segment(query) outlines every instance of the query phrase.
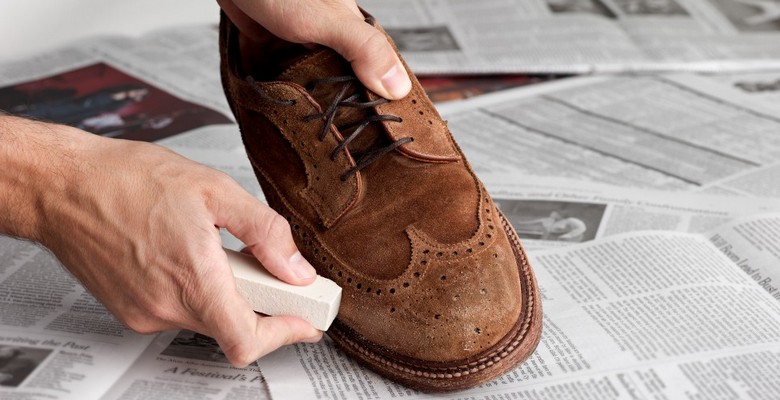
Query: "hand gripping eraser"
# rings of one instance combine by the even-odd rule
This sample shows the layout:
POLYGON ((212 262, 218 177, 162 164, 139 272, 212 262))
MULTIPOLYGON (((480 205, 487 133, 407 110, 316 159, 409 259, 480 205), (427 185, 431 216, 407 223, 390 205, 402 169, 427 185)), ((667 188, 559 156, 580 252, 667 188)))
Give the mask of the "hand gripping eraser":
POLYGON ((318 329, 325 332, 337 315, 341 297, 341 288, 334 282, 318 275, 314 282, 306 286, 298 286, 286 283, 271 275, 254 257, 231 250, 225 249, 229 263, 233 272, 239 293, 247 300, 254 310, 263 314, 274 316, 281 315, 289 315, 302 318, 318 329))

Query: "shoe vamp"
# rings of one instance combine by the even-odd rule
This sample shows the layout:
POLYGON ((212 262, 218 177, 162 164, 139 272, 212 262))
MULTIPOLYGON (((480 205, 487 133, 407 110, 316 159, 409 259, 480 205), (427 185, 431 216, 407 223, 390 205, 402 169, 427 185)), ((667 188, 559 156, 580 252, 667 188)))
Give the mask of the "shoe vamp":
POLYGON ((501 347, 516 339, 517 330, 525 303, 523 299, 527 294, 521 289, 517 266, 511 248, 504 235, 499 235, 489 247, 477 250, 469 256, 440 259, 434 255, 427 264, 415 269, 421 273, 409 273, 403 279, 386 282, 369 282, 353 279, 350 285, 344 287, 345 293, 339 313, 339 320, 354 331, 363 345, 390 358, 405 357, 410 364, 418 364, 422 361, 454 365, 475 361, 492 353, 503 351, 501 347))
POLYGON ((407 230, 413 227, 438 243, 449 244, 465 241, 472 237, 478 228, 479 189, 475 178, 462 162, 442 163, 428 163, 410 159, 397 152, 392 152, 361 171, 364 191, 359 203, 334 227, 323 233, 324 240, 344 263, 358 269, 361 273, 376 279, 391 279, 403 273, 409 265, 411 258, 411 242, 407 230))

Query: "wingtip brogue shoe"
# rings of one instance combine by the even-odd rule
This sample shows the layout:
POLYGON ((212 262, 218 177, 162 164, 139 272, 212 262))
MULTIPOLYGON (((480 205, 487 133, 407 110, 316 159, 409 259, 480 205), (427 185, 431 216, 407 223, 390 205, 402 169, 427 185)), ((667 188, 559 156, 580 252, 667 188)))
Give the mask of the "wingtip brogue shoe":
MULTIPOLYGON (((311 49, 274 38, 263 41, 244 37, 223 14, 221 29, 222 74, 226 95, 240 127, 247 152, 270 205, 289 221, 299 249, 321 274, 343 287, 342 306, 329 334, 342 350, 382 375, 422 391, 451 391, 472 387, 503 374, 528 357, 539 342, 541 327, 541 305, 534 275, 517 236, 470 167, 442 119, 412 74, 413 90, 402 100, 388 101, 362 87, 346 61, 328 48, 311 49)), ((367 22, 382 30, 370 16, 367 22)))

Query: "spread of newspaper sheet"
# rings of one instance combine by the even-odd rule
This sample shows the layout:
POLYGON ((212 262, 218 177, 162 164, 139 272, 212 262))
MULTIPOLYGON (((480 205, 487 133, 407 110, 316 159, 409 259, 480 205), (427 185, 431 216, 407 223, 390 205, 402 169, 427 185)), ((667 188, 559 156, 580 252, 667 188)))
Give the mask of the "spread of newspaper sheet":
POLYGON ((728 84, 748 94, 753 98, 761 102, 765 107, 769 107, 775 110, 780 110, 780 71, 768 71, 766 72, 739 73, 708 75, 708 78, 728 84))
POLYGON ((410 390, 365 370, 336 350, 331 342, 285 347, 259 360, 273 398, 352 399, 408 398, 413 399, 561 399, 774 398, 780 386, 780 295, 778 281, 754 271, 776 269, 780 261, 780 214, 758 215, 704 235, 666 231, 645 231, 624 233, 589 242, 534 252, 530 255, 541 287, 544 315, 542 342, 529 360, 501 378, 464 392, 428 395, 410 390), (755 237, 768 238, 756 243, 755 237))
POLYGON ((394 40, 411 67, 418 73, 431 74, 527 72, 532 73, 577 73, 643 71, 740 71, 776 68, 780 63, 780 4, 772 0, 497 0, 483 1, 461 0, 364 0, 359 3, 375 16, 394 40))
MULTIPOLYGON (((544 338, 529 361, 503 377, 470 391, 429 397, 474 399, 527 398, 537 399, 688 398, 770 398, 780 391, 780 248, 780 194, 777 187, 780 111, 762 104, 765 98, 734 83, 771 81, 773 75, 748 75, 732 78, 686 75, 571 79, 477 98, 441 108, 472 164, 530 249, 545 303, 544 338)), ((47 251, 28 242, 0 236, 0 357, 7 361, 0 366, 0 399, 112 399, 423 398, 427 397, 378 377, 342 355, 330 342, 285 347, 243 370, 232 367, 211 338, 185 330, 146 336, 130 332, 71 277, 47 251)), ((214 27, 163 31, 137 39, 114 37, 94 39, 31 59, 0 65, 0 110, 67 123, 109 137, 152 140, 194 160, 226 172, 252 194, 261 196, 219 83, 214 27), (64 114, 55 106, 130 88, 145 93, 140 101, 64 114)), ((240 242, 224 234, 225 247, 240 248, 240 242)))
POLYGON ((509 173, 524 176, 554 176, 626 186, 671 190, 702 191, 740 195, 780 197, 780 186, 775 184, 780 178, 780 111, 763 105, 760 101, 726 83, 692 74, 677 75, 580 77, 561 80, 477 97, 464 101, 443 104, 439 109, 478 174, 509 173))

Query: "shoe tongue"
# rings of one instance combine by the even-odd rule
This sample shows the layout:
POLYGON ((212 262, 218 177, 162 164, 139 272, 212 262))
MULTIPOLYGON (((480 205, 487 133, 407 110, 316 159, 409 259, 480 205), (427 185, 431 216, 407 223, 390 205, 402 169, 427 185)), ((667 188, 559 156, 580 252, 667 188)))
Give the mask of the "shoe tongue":
MULTIPOLYGON (((293 82, 305 87, 313 81, 330 77, 345 76, 352 76, 354 74, 349 63, 332 50, 325 48, 321 49, 301 58, 288 67, 284 72, 280 74, 277 80, 293 82)), ((318 102, 321 100, 315 98, 318 102)))
MULTIPOLYGON (((356 93, 360 94, 359 98, 354 100, 359 102, 366 101, 365 90, 359 82, 355 81, 350 82, 320 83, 311 87, 317 80, 336 77, 355 76, 351 66, 344 58, 331 49, 323 48, 301 59, 292 65, 279 76, 277 80, 292 82, 304 87, 315 101, 319 104, 323 111, 328 108, 345 85, 349 84, 350 86, 342 97, 344 99, 356 93)), ((386 145, 389 141, 383 127, 377 123, 370 123, 348 146, 353 156, 362 151, 368 150, 378 145, 386 145)), ((376 114, 373 108, 362 109, 351 107, 339 107, 333 124, 338 127, 344 137, 348 136, 351 130, 343 130, 347 127, 358 124, 368 116, 376 114)))

